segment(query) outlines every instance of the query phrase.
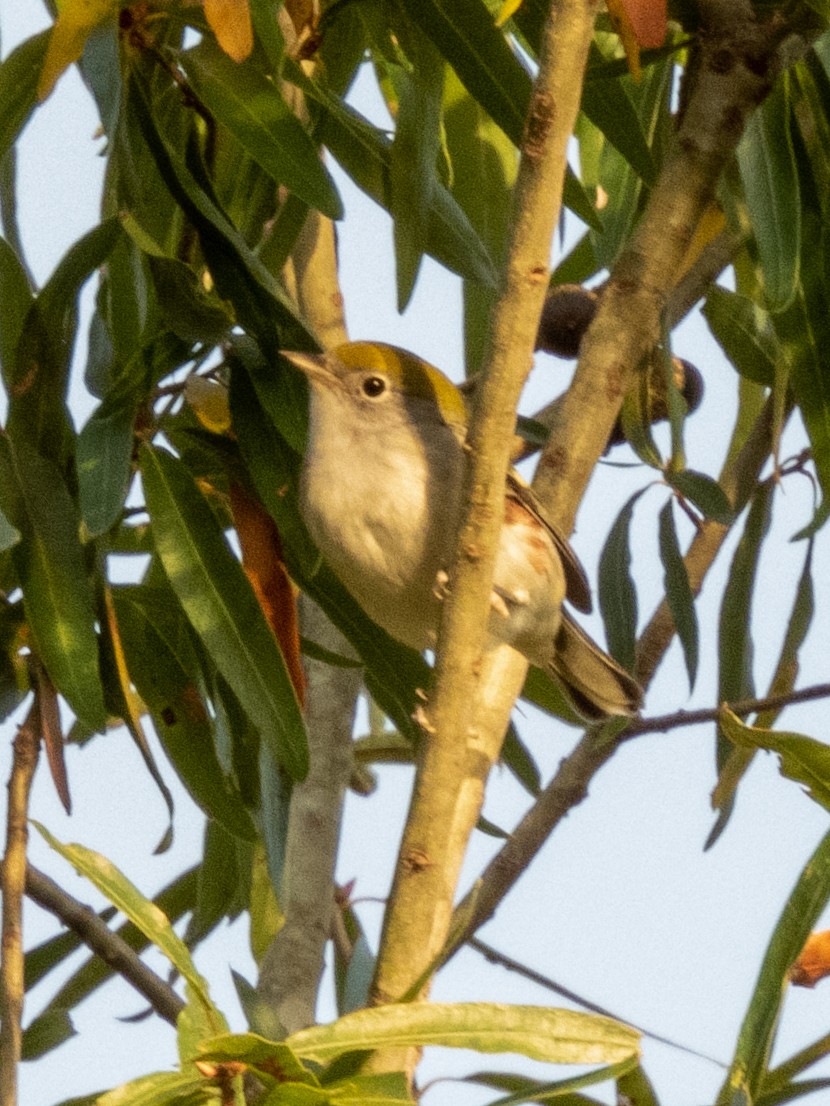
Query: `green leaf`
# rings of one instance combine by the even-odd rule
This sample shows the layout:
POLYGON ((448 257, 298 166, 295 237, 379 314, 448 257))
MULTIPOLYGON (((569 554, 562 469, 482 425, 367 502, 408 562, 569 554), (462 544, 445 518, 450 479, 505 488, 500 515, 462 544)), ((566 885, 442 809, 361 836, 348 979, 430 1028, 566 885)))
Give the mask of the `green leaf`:
POLYGON ((328 1082, 324 1088, 331 1098, 332 1106, 400 1106, 400 1103, 412 1103, 413 1099, 408 1086, 406 1077, 401 1071, 376 1074, 356 1075, 346 1079, 328 1082))
POLYGON ((24 41, 0 64, 0 160, 15 142, 19 134, 35 107, 37 85, 43 65, 51 28, 24 41))
POLYGON ((801 210, 799 181, 790 128, 790 92, 787 75, 783 74, 760 108, 751 115, 737 151, 737 160, 760 260, 766 301, 772 311, 784 310, 793 300, 798 282, 801 241, 801 210))
POLYGON ((752 669, 753 649, 751 630, 751 608, 760 550, 770 524, 773 486, 769 481, 759 486, 753 499, 743 532, 732 561, 721 607, 719 630, 719 701, 736 701, 753 693, 752 669))
POLYGON ((151 153, 160 176, 197 231, 200 243, 220 296, 233 304, 240 322, 257 340, 267 356, 274 356, 279 348, 312 349, 317 344, 299 319, 291 303, 210 194, 194 175, 195 154, 187 164, 178 152, 178 144, 161 129, 161 120, 153 115, 149 91, 138 74, 133 74, 128 92, 126 113, 127 123, 141 133, 151 153))
POLYGON ((218 1090, 215 1095, 208 1095, 205 1081, 200 1075, 192 1073, 160 1072, 144 1076, 115 1088, 95 1099, 95 1106, 205 1106, 209 1103, 217 1105, 219 1101, 218 1090))
POLYGON ((398 67, 399 104, 394 137, 390 152, 390 211, 394 220, 394 238, 398 292, 397 303, 399 313, 405 310, 414 288, 427 240, 435 187, 439 184, 436 174, 436 164, 441 142, 441 105, 443 89, 444 67, 440 55, 425 36, 413 28, 407 28, 406 47, 410 55, 411 71, 398 67))
POLYGON ((210 717, 198 691, 196 662, 183 622, 183 616, 167 592, 144 586, 113 588, 113 599, 130 676, 139 694, 150 711, 159 737, 180 779, 194 800, 208 816, 214 818, 232 835, 249 840, 256 839, 256 830, 238 792, 223 770, 216 753, 210 717))
POLYGON ((456 72, 461 82, 511 139, 517 147, 521 146, 532 86, 530 77, 510 47, 504 34, 495 24, 489 11, 481 0, 405 0, 406 11, 419 24, 456 72))
POLYGON ((103 730, 107 722, 99 667, 98 644, 94 626, 94 605, 78 534, 78 520, 74 504, 56 467, 23 442, 13 443, 8 437, 0 437, 0 507, 22 537, 12 554, 24 596, 25 608, 37 651, 57 689, 63 695, 77 716, 91 730, 103 730))
MULTIPOLYGON (((62 984, 50 1003, 50 1007, 69 1011, 115 974, 115 969, 93 954, 62 984)), ((28 991, 83 944, 74 933, 63 933, 29 951, 26 956, 26 985, 28 991)), ((155 896, 155 901, 171 921, 176 922, 186 913, 192 910, 195 902, 197 882, 197 868, 190 868, 155 896)), ((128 945, 138 952, 147 947, 149 939, 129 920, 114 931, 128 945)), ((112 906, 97 914, 102 920, 109 922, 116 912, 112 906)))
POLYGON ((224 1020, 215 1008, 210 998, 207 983, 196 970, 187 947, 176 934, 164 913, 138 890, 111 861, 96 852, 78 844, 62 844, 38 822, 33 822, 45 841, 87 879, 151 941, 167 958, 175 969, 183 976, 206 1011, 216 1029, 222 1030, 224 1020))
POLYGON ((732 1064, 717 1100, 717 1106, 731 1106, 740 1096, 748 1103, 757 1102, 768 1067, 769 1058, 785 992, 785 983, 789 969, 798 956, 810 932, 814 929, 830 895, 830 832, 822 840, 804 868, 778 921, 767 949, 754 991, 741 1028, 732 1064))
POLYGON ((624 506, 610 531, 600 557, 598 580, 598 597, 611 655, 625 668, 630 671, 634 668, 638 609, 636 591, 631 572, 630 529, 634 508, 644 489, 631 496, 624 506))
POLYGON ((26 316, 34 300, 25 269, 17 254, 5 239, 0 236, 0 301, 4 307, 0 315, 0 367, 4 380, 10 379, 18 344, 26 316))
POLYGON ((280 94, 277 85, 260 68, 255 56, 242 63, 233 62, 214 40, 204 37, 198 46, 178 56, 199 97, 220 123, 227 127, 239 143, 274 180, 333 220, 342 218, 343 210, 339 195, 314 143, 280 94))
POLYGON ((244 854, 250 857, 250 850, 240 849, 238 838, 232 835, 217 821, 208 818, 205 825, 202 859, 198 869, 198 886, 196 903, 188 923, 184 939, 189 948, 213 931, 223 918, 234 919, 244 907, 242 884, 245 878, 245 866, 241 859, 244 854))
POLYGON ((815 465, 825 500, 830 499, 830 373, 827 369, 826 354, 830 340, 830 314, 827 310, 826 287, 828 268, 826 253, 830 239, 813 219, 805 220, 805 243, 799 279, 789 309, 774 316, 773 322, 782 346, 791 384, 809 436, 815 465))
POLYGON ((698 627, 693 595, 680 549, 675 526, 671 499, 659 513, 659 537, 660 555, 664 570, 666 597, 682 647, 691 691, 694 687, 697 672, 699 652, 698 627))
POLYGON ((199 1058, 215 1062, 243 1062, 265 1078, 268 1083, 279 1082, 303 1083, 312 1086, 319 1086, 319 1081, 313 1073, 302 1064, 297 1053, 287 1043, 271 1041, 257 1034, 248 1032, 235 1034, 229 1033, 204 1041, 199 1049, 199 1058))
POLYGON ((148 510, 153 524, 156 546, 169 579, 190 621, 222 675, 229 683, 277 761, 295 779, 303 779, 308 769, 307 741, 302 715, 280 650, 241 566, 231 552, 208 505, 184 465, 170 454, 144 445, 141 451, 141 465, 148 510))
POLYGON ((583 90, 581 108, 592 124, 600 130, 608 141, 637 174, 644 183, 650 186, 655 182, 656 168, 640 118, 628 93, 623 79, 612 80, 601 80, 586 81, 583 90))
POLYGON ((555 1063, 615 1063, 638 1054, 639 1033, 607 1017, 544 1007, 477 1003, 440 1004, 416 1002, 361 1010, 344 1016, 334 1023, 305 1029, 291 1035, 285 1042, 299 1057, 323 1063, 347 1052, 392 1047, 415 1047, 429 1044, 487 1052, 516 1052, 534 1059, 555 1063))
POLYGON ((26 315, 12 366, 6 368, 6 386, 11 399, 7 429, 10 436, 16 440, 25 439, 45 456, 63 465, 71 433, 65 407, 70 365, 78 321, 78 298, 82 286, 107 258, 122 232, 118 219, 109 219, 97 226, 72 246, 42 289, 26 315))
POLYGON ((76 458, 81 515, 89 533, 94 536, 104 533, 111 528, 120 516, 130 484, 134 417, 132 410, 121 409, 105 414, 96 411, 78 435, 76 458))
POLYGON ((25 1062, 37 1059, 77 1034, 67 1010, 51 1008, 32 1021, 23 1033, 21 1057, 25 1062))
MULTIPOLYGON (((356 111, 304 76, 299 69, 287 66, 286 73, 322 111, 316 129, 321 140, 359 188, 387 210, 391 210, 391 143, 385 133, 371 124, 356 111)), ((485 286, 494 287, 498 284, 498 275, 492 260, 466 215, 443 184, 436 181, 432 194, 432 204, 425 248, 436 260, 464 278, 477 281, 485 286)))
POLYGON ((772 387, 775 377, 775 362, 779 352, 768 313, 746 296, 713 285, 709 291, 703 309, 703 313, 715 338, 729 360, 741 375, 759 384, 772 387))
POLYGON ((745 724, 726 708, 721 715, 719 726, 728 740, 741 747, 766 750, 777 753, 780 759, 780 770, 782 775, 804 785, 811 798, 830 811, 830 746, 824 743, 800 734, 781 731, 775 731, 745 724))
POLYGON ((676 472, 670 470, 666 471, 666 477, 671 486, 701 510, 705 517, 723 525, 729 525, 734 521, 735 513, 731 503, 718 482, 705 474, 688 469, 676 472))

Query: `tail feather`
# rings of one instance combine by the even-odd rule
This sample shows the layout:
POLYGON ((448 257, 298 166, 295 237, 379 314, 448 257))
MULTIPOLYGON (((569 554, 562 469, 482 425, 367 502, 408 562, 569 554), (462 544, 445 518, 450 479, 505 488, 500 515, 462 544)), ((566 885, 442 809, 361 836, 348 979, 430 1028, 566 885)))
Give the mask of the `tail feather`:
POLYGON ((547 666, 548 670, 561 686, 579 714, 589 721, 598 722, 610 716, 634 716, 642 706, 643 691, 634 678, 605 652, 563 611, 556 637, 554 657, 547 666))

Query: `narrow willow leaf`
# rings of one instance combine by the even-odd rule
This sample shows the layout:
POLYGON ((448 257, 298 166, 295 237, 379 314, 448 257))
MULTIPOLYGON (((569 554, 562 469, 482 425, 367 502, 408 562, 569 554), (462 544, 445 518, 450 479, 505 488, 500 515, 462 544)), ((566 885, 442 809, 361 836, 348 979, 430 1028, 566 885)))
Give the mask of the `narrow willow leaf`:
POLYGON ((434 189, 438 184, 436 164, 441 142, 441 105, 443 89, 444 65, 440 55, 427 38, 413 26, 405 37, 407 50, 411 55, 411 71, 398 66, 400 95, 394 138, 390 152, 390 210, 393 217, 397 283, 397 304, 399 312, 404 312, 411 296, 426 246, 434 189))
POLYGON ((752 670, 753 648, 751 629, 751 609, 760 550, 770 524, 773 489, 772 484, 768 482, 760 485, 753 499, 742 536, 734 554, 721 607, 719 630, 719 701, 734 701, 753 694, 752 670))
POLYGON ((0 66, 0 160, 14 143, 35 107, 37 85, 51 33, 51 28, 28 39, 15 48, 0 66))
POLYGON ((90 535, 96 536, 109 530, 119 518, 129 489, 133 443, 133 411, 124 409, 106 414, 96 412, 84 427, 78 437, 76 451, 79 497, 82 518, 90 535))
POLYGON ((25 1061, 35 1060, 75 1036, 76 1032, 70 1016, 66 1010, 51 1008, 31 1021, 24 1032, 22 1039, 21 1059, 25 1061))
POLYGON ((330 1093, 337 1106, 398 1106, 402 1103, 413 1103, 405 1074, 399 1072, 362 1075, 359 1074, 346 1079, 333 1081, 326 1084, 325 1090, 330 1093))
POLYGON ((28 312, 21 331, 14 362, 5 381, 11 398, 7 428, 9 435, 16 440, 25 439, 42 454, 62 465, 71 449, 72 434, 65 408, 69 379, 69 371, 78 323, 78 297, 83 285, 108 257, 122 233, 118 219, 108 219, 91 230, 72 246, 42 289, 28 312))
POLYGON ((611 655, 627 670, 632 671, 634 666, 638 610, 636 591, 631 572, 630 529, 634 507, 642 494, 643 489, 631 496, 622 509, 610 531, 600 557, 598 580, 598 597, 611 655))
POLYGON ((0 301, 3 305, 3 309, 0 313, 0 367, 5 381, 11 379, 15 355, 25 319, 34 299, 25 269, 17 254, 5 239, 0 236, 0 301))
POLYGON ((24 595, 24 605, 37 650, 55 687, 65 698, 79 719, 92 731, 103 730, 107 722, 99 666, 98 644, 94 626, 94 604, 78 533, 78 516, 67 489, 56 467, 23 442, 14 444, 6 437, 0 438, 0 507, 23 538, 11 551, 24 595))
POLYGON ((256 838, 256 832, 237 789, 232 786, 221 766, 215 750, 211 722, 207 709, 200 698, 194 673, 196 664, 181 624, 183 616, 171 602, 170 592, 158 592, 146 586, 115 588, 113 599, 130 676, 152 716, 160 739, 180 779, 196 803, 232 835, 249 840, 256 838))
POLYGON ((326 1062, 346 1052, 384 1047, 415 1047, 430 1044, 473 1049, 480 1052, 516 1052, 534 1059, 555 1063, 615 1063, 639 1054, 639 1034, 633 1029, 606 1017, 544 1007, 477 1003, 446 1004, 414 1002, 356 1011, 328 1025, 316 1026, 293 1034, 284 1041, 299 1057, 319 1062, 326 1062))
POLYGON ((194 225, 220 296, 233 304, 240 322, 257 339, 266 355, 276 354, 277 348, 312 349, 316 342, 301 322, 288 298, 281 292, 275 280, 252 252, 241 235, 194 176, 192 169, 181 156, 174 141, 162 131, 159 119, 153 114, 149 90, 138 75, 134 74, 130 82, 126 113, 127 124, 141 133, 152 155, 161 178, 194 225))
POLYGON ((826 364, 826 351, 830 342, 830 318, 826 303, 827 261, 825 251, 830 241, 814 219, 805 219, 805 242, 799 280, 789 309, 773 317, 773 322, 783 347, 792 387, 810 439, 813 457, 825 500, 830 499, 830 377, 826 364))
POLYGON ((691 691, 696 679, 699 655, 698 625, 693 595, 676 533, 671 499, 659 513, 659 549, 665 575, 666 597, 682 647, 691 691))
POLYGON ((295 780, 305 777, 308 765, 307 742, 302 715, 279 648, 238 560, 231 553, 211 511, 183 464, 170 454, 144 446, 140 457, 148 509, 152 520, 157 549, 171 583, 187 615, 222 675, 226 678, 277 760, 295 780))
POLYGON ((748 1104, 758 1101, 769 1062, 769 1058, 785 992, 785 983, 789 969, 799 954, 809 934, 814 928, 830 896, 830 833, 825 836, 804 868, 777 923, 766 952, 749 1006, 743 1021, 731 1066, 717 1100, 716 1106, 731 1106, 742 1097, 748 1104))
POLYGON ((281 96, 277 85, 265 74, 255 57, 238 64, 206 36, 198 46, 181 54, 180 59, 200 98, 220 123, 227 127, 239 143, 274 180, 333 220, 341 218, 344 211, 337 190, 321 159, 315 144, 281 96))
POLYGON ((790 91, 785 73, 759 109, 751 115, 737 152, 738 165, 760 258, 766 302, 772 311, 783 311, 792 301, 798 285, 801 241, 800 187, 790 128, 790 91))
MULTIPOLYGON (((510 1095, 495 1100, 489 1106, 519 1106, 530 1101, 539 1102, 562 1100, 564 1106, 593 1106, 594 1100, 576 1093, 585 1088, 622 1077, 638 1065, 637 1056, 632 1056, 626 1060, 583 1074, 553 1081, 529 1080, 516 1079, 517 1089, 510 1095)), ((467 1077, 467 1081, 482 1082, 478 1077, 467 1077)))
POLYGON ((722 712, 719 725, 725 736, 730 742, 743 747, 767 750, 779 754, 781 775, 804 785, 811 798, 830 811, 830 746, 824 743, 803 735, 789 732, 771 730, 745 724, 727 709, 722 712))
POLYGON ((62 844, 41 824, 33 822, 44 840, 86 878, 144 934, 165 955, 172 965, 186 980, 220 1032, 223 1026, 223 1020, 210 999, 207 983, 197 971, 187 948, 174 931, 169 920, 156 904, 144 896, 110 860, 100 854, 78 844, 62 844))
MULTIPOLYGON (((292 79, 321 110, 317 133, 321 140, 359 188, 387 210, 391 204, 390 189, 391 143, 385 133, 372 125, 359 113, 304 76, 301 71, 287 66, 292 79)), ((442 183, 436 181, 432 194, 432 204, 425 248, 439 262, 466 279, 476 280, 486 286, 495 287, 498 281, 495 265, 463 210, 442 183)))
POLYGON ((587 81, 583 89, 581 109, 647 186, 653 185, 656 174, 656 168, 640 118, 627 92, 625 84, 621 79, 587 81))
MULTIPOLYGON (((115 969, 93 954, 60 987, 48 1007, 69 1011, 115 974, 115 969)), ((26 956, 26 985, 28 990, 61 964, 82 945, 81 939, 71 933, 63 933, 30 950, 26 956)), ((177 922, 183 915, 192 910, 196 899, 197 868, 190 868, 155 896, 155 902, 172 922, 177 922)), ((151 941, 129 920, 114 930, 127 945, 137 951, 145 949, 151 941)), ((100 920, 109 922, 116 913, 115 907, 109 907, 98 913, 100 920)))
POLYGON ((706 475, 689 469, 676 472, 669 470, 666 474, 668 482, 687 499, 700 509, 705 517, 725 525, 730 525, 734 520, 734 510, 728 498, 716 480, 706 475))
POLYGON ((779 352, 768 313, 761 307, 745 296, 713 285, 709 291, 703 309, 703 314, 713 334, 729 360, 741 375, 759 384, 772 387, 775 375, 775 362, 779 352))

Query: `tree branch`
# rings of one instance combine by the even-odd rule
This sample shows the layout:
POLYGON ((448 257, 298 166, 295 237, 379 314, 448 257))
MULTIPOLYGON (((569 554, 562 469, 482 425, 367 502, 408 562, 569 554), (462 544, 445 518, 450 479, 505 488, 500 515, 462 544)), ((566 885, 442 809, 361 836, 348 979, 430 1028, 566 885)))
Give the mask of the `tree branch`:
POLYGON ((76 900, 44 873, 30 865, 26 868, 25 887, 27 896, 43 908, 56 916, 65 926, 73 931, 90 950, 111 967, 146 999, 157 1013, 175 1027, 178 1016, 185 1004, 182 1000, 164 980, 142 962, 138 955, 118 934, 111 931, 92 909, 76 900))
MULTIPOLYGON (((503 290, 494 311, 482 379, 469 432, 470 453, 464 501, 469 505, 460 529, 456 560, 451 573, 451 593, 445 602, 437 654, 434 692, 422 713, 423 736, 413 796, 386 915, 372 994, 375 1003, 398 999, 419 979, 446 939, 461 862, 481 807, 485 779, 496 757, 525 665, 520 657, 503 648, 485 652, 485 637, 496 548, 504 511, 504 484, 518 396, 531 365, 540 312, 548 282, 552 235, 559 216, 567 147, 579 107, 582 75, 593 30, 596 3, 591 0, 554 0, 546 25, 537 78, 532 96, 515 193, 512 231, 503 290)), ((399 1070, 405 1062, 400 1053, 375 1057, 375 1069, 399 1070)))
POLYGON ((39 727, 40 711, 37 696, 13 741, 13 763, 8 787, 9 797, 7 815, 6 849, 0 877, 2 892, 2 956, 0 960, 0 1105, 17 1106, 17 1074, 21 1055, 23 1006, 25 989, 22 920, 22 900, 25 883, 29 796, 39 754, 40 736, 39 727))
POLYGON ((784 694, 761 698, 741 700, 723 704, 719 707, 694 710, 682 710, 664 715, 637 719, 631 723, 620 737, 620 741, 627 741, 647 733, 663 732, 700 723, 717 722, 726 708, 739 717, 744 717, 752 713, 780 709, 793 704, 810 701, 830 696, 830 683, 825 683, 784 694))

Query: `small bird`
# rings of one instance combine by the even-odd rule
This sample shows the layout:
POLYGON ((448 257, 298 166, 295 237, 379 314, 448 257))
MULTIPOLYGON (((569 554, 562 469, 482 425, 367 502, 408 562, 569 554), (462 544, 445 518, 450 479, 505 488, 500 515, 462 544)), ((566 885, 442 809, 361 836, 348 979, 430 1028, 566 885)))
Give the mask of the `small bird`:
MULTIPOLYGON (((462 395, 442 372, 409 352, 381 343, 349 342, 321 355, 287 352, 282 355, 306 375, 310 386, 309 436, 301 475, 300 502, 304 519, 323 557, 370 617, 396 639, 419 650, 434 646, 440 617, 440 595, 454 547, 461 510, 467 412, 462 395)), ((581 630, 560 605, 566 597, 580 610, 590 610, 591 600, 586 575, 564 535, 544 516, 530 488, 512 471, 506 483, 504 518, 496 559, 489 630, 495 640, 509 644, 557 680, 578 713, 589 721, 638 712, 643 693, 636 681, 581 630)))

